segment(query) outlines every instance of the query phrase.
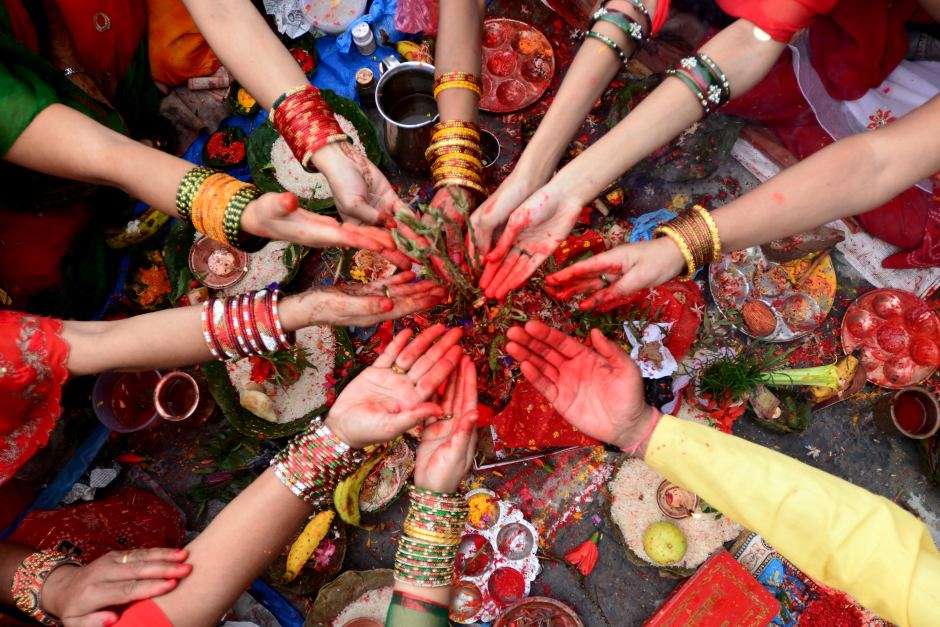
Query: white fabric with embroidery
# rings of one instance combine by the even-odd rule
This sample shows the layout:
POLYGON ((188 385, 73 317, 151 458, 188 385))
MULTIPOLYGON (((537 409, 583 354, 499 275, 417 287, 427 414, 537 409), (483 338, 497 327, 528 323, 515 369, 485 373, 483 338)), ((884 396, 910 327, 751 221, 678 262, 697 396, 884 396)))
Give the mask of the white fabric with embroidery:
MULTIPOLYGON (((831 97, 810 62, 810 54, 807 35, 805 31, 790 44, 793 55, 794 71, 803 95, 812 108, 821 126, 836 140, 868 130, 882 127, 905 115, 940 93, 940 62, 928 61, 902 61, 881 85, 854 101, 841 101, 831 97)), ((929 181, 923 180, 916 185, 930 194, 932 186, 929 181)))

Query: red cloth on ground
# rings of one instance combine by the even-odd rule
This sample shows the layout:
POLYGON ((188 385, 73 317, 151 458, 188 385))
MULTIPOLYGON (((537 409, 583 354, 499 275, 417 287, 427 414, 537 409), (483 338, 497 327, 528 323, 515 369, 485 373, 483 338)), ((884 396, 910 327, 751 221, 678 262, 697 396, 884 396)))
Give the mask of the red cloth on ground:
POLYGON ((143 600, 135 603, 129 606, 121 615, 118 621, 112 627, 173 627, 173 625, 166 616, 164 612, 151 600, 143 600))
MULTIPOLYGON (((849 7, 842 1, 830 15, 815 20, 809 30, 812 63, 832 96, 856 99, 870 88, 879 85, 894 68, 904 53, 897 50, 902 40, 906 49, 905 20, 920 17, 911 3, 905 0, 884 19, 884 3, 865 0, 849 7), (856 40, 876 23, 885 33, 873 39, 870 48, 864 39, 856 40), (856 67, 851 71, 843 71, 847 59, 855 59, 856 67)), ((801 160, 835 141, 819 124, 812 109, 803 96, 793 70, 791 53, 788 49, 759 84, 724 107, 723 112, 757 121, 776 132, 783 144, 801 160)), ((856 220, 871 234, 903 250, 882 261, 883 266, 889 268, 921 267, 940 264, 940 251, 931 255, 929 243, 925 245, 930 195, 918 188, 911 187, 881 206, 856 216, 856 220), (913 249, 922 249, 920 253, 912 255, 907 252, 913 249)), ((733 11, 750 4, 749 0, 720 0, 723 9, 733 11)))
POLYGON ((0 311, 0 437, 0 483, 6 482, 40 447, 44 446, 61 412, 61 389, 68 376, 66 365, 69 347, 61 337, 62 323, 56 320, 10 311, 0 311))
POLYGON ((29 513, 10 538, 11 541, 42 550, 55 549, 64 539, 81 549, 81 559, 88 563, 110 551, 122 551, 143 548, 176 548, 182 546, 184 535, 183 519, 176 509, 152 493, 133 487, 124 487, 105 499, 46 511, 36 511, 29 513))
MULTIPOLYGON (((583 434, 572 427, 556 412, 548 401, 529 383, 523 379, 518 382, 506 407, 492 418, 491 423, 495 430, 501 445, 508 448, 526 448, 535 450, 558 447, 596 445, 597 441, 583 434)), ((487 426, 482 421, 479 426, 487 426)))
POLYGON ((663 343, 677 361, 681 361, 688 353, 696 339, 704 310, 704 299, 700 288, 696 282, 673 279, 655 288, 641 290, 632 294, 619 304, 618 311, 624 316, 634 312, 651 322, 672 323, 663 343))

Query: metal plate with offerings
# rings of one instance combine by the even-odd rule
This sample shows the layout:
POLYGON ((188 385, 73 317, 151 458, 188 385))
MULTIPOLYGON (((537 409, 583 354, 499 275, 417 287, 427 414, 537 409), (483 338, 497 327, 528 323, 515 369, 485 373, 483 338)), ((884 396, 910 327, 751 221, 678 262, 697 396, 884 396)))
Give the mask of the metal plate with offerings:
POLYGON ((837 287, 836 275, 830 255, 825 252, 784 263, 769 262, 759 246, 725 254, 717 263, 711 264, 709 271, 709 285, 712 296, 722 313, 732 321, 739 330, 748 335, 769 342, 785 342, 801 338, 814 330, 824 321, 832 307, 837 287))
POLYGON ((530 105, 543 95, 554 75, 555 67, 554 52, 547 38, 539 31, 526 23, 511 19, 499 18, 487 20, 484 24, 483 43, 483 67, 481 109, 497 113, 504 113, 518 110, 530 105))

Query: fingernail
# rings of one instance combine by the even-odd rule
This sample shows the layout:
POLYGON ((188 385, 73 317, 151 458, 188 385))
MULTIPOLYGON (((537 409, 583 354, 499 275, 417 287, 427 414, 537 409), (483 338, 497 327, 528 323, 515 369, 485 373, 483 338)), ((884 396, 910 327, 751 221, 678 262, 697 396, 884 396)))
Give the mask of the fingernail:
POLYGON ((102 627, 111 627, 116 624, 117 620, 111 618, 105 619, 102 624, 102 627))

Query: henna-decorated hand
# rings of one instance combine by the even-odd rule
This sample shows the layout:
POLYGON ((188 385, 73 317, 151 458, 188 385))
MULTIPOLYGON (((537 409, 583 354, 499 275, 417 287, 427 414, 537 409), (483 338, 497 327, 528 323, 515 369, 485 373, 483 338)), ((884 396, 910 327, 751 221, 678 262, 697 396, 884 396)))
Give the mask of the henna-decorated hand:
POLYGON ((405 206, 381 171, 359 150, 347 143, 333 143, 322 148, 313 155, 314 165, 325 175, 330 184, 338 211, 345 222, 362 223, 391 227, 393 223, 392 219, 396 212, 405 206))
POLYGON ((621 305, 630 294, 644 288, 657 286, 679 275, 685 268, 685 262, 677 246, 667 238, 659 238, 648 241, 622 245, 574 264, 546 277, 545 288, 554 298, 567 301, 577 295, 591 295, 579 304, 582 310, 596 309, 600 311, 608 311, 621 305))
POLYGON ((435 421, 424 429, 421 436, 421 445, 417 448, 414 481, 416 486, 444 493, 454 493, 471 466, 476 446, 477 436, 475 428, 478 415, 476 374, 472 359, 463 355, 459 368, 451 374, 445 394, 440 402, 443 413, 442 419, 435 421))
POLYGON ((591 329, 591 348, 541 322, 530 321, 523 327, 511 327, 507 333, 506 352, 520 363, 523 374, 568 422, 587 435, 625 449, 632 447, 647 434, 649 421, 654 419, 654 411, 645 401, 640 371, 628 355, 596 329, 591 329))
POLYGON ((371 366, 362 371, 341 393, 329 412, 326 422, 335 435, 351 446, 357 448, 388 441, 434 416, 439 416, 443 413, 439 405, 428 400, 459 364, 463 351, 457 344, 462 334, 460 329, 449 329, 439 324, 427 329, 410 342, 411 330, 401 331, 371 366))
POLYGON ((428 280, 413 282, 415 275, 410 271, 394 275, 390 278, 365 284, 355 283, 346 283, 328 287, 315 288, 284 302, 282 309, 282 319, 291 330, 303 327, 320 324, 366 327, 385 320, 394 319, 431 307, 441 302, 446 297, 446 291, 436 283, 428 280))
POLYGON ((407 261, 397 255, 397 251, 388 229, 351 223, 342 223, 333 218, 302 209, 296 196, 290 192, 266 194, 248 204, 242 218, 242 227, 247 233, 274 240, 287 241, 314 248, 343 247, 367 249, 389 257, 401 268, 408 268, 407 261))
POLYGON ((44 609, 61 619, 66 627, 99 627, 116 623, 119 617, 112 608, 162 595, 172 590, 179 580, 189 575, 192 565, 185 562, 188 552, 181 549, 155 548, 110 552, 82 567, 64 566, 55 569, 42 588, 42 601, 44 609))
POLYGON ((570 202, 560 190, 556 190, 550 183, 539 190, 513 212, 496 246, 485 258, 485 267, 479 284, 488 298, 505 299, 509 292, 523 284, 571 231, 579 216, 582 208, 580 204, 570 202))

